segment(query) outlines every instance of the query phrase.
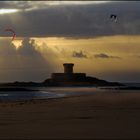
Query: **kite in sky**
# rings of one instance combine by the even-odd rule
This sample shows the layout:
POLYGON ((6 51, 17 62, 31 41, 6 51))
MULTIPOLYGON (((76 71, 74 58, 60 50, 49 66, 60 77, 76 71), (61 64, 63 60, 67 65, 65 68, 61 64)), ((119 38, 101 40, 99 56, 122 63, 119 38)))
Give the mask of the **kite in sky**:
POLYGON ((6 29, 5 30, 5 31, 12 32, 13 36, 12 37, 12 41, 15 39, 16 35, 15 31, 9 28, 8 28, 6 29))
POLYGON ((117 22, 117 15, 113 14, 111 14, 110 17, 110 19, 114 21, 115 22, 117 22))

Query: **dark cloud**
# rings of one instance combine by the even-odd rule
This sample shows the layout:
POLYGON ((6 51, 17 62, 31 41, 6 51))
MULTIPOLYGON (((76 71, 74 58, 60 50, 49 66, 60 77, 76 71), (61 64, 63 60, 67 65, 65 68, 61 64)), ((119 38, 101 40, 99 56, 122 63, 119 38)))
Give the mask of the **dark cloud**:
POLYGON ((14 44, 11 43, 11 40, 4 39, 0 39, 0 56, 3 57, 11 56, 16 54, 16 49, 14 45, 14 44))
POLYGON ((94 57, 97 58, 101 58, 106 59, 111 58, 120 59, 122 58, 117 56, 113 56, 103 53, 99 53, 101 54, 95 54, 94 57))
POLYGON ((20 55, 29 56, 29 55, 31 56, 35 56, 42 55, 37 51, 35 49, 35 45, 36 47, 35 40, 31 39, 30 41, 30 38, 24 38, 23 42, 22 40, 22 44, 23 45, 19 46, 18 52, 20 55))
MULTIPOLYGON (((0 77, 1 77, 0 81, 2 82, 7 81, 5 82, 12 81, 42 81, 48 77, 49 77, 53 70, 53 68, 52 64, 53 60, 51 58, 51 62, 49 56, 46 57, 49 59, 45 59, 41 53, 37 50, 36 49, 36 45, 35 41, 28 38, 26 38, 22 41, 22 45, 17 49, 15 48, 14 44, 11 43, 11 40, 0 40, 0 77)), ((46 46, 43 47, 47 48, 46 46)), ((49 52, 46 53, 49 54, 49 52)))
MULTIPOLYGON (((33 2, 27 1, 19 1, 21 2, 15 1, 10 2, 8 1, 1 1, 0 4, 0 9, 18 9, 23 10, 21 9, 25 10, 28 9, 33 8, 33 4, 34 6, 33 2)), ((36 3, 38 3, 37 1, 36 3)))
MULTIPOLYGON (((5 29, 5 27, 9 27, 13 28, 16 32, 18 36, 26 36, 30 37, 37 36, 41 37, 50 36, 76 37, 91 37, 95 36, 118 35, 118 34, 125 35, 140 35, 140 2, 137 1, 133 2, 134 1, 126 2, 128 1, 120 2, 111 2, 100 4, 87 4, 84 2, 82 2, 86 4, 66 5, 60 5, 48 6, 46 1, 38 2, 14 2, 0 2, 0 7, 7 8, 16 8, 22 11, 16 13, 1 15, 0 16, 1 21, 0 24, 1 29, 5 29), (115 24, 110 18, 110 14, 117 14, 118 20, 115 24)), ((6 34, 1 32, 1 36, 6 34)))
POLYGON ((78 52, 74 51, 72 55, 72 57, 81 58, 87 58, 87 55, 85 54, 81 51, 78 52))

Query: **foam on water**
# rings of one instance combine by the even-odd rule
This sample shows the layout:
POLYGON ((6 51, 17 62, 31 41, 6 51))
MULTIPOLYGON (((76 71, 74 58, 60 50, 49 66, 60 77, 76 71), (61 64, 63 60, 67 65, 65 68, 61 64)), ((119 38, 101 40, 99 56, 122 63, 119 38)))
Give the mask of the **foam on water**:
POLYGON ((57 98, 64 97, 65 95, 66 94, 55 93, 43 91, 30 91, 32 92, 28 91, 17 91, 13 92, 12 90, 12 92, 8 91, 9 92, 4 93, 6 92, 0 92, 0 101, 18 101, 27 100, 38 99, 42 99, 57 98))

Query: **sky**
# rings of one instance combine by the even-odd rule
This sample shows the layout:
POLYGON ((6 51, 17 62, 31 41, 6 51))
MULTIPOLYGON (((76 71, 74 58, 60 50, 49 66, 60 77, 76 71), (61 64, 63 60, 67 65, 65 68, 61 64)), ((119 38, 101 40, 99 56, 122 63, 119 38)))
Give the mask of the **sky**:
POLYGON ((140 1, 0 1, 0 82, 27 81, 33 81, 40 82, 50 77, 51 73, 56 72, 63 72, 63 63, 75 63, 74 72, 85 72, 88 76, 92 76, 111 81, 128 82, 140 82, 140 8, 140 1), (16 32, 16 37, 12 42, 12 32, 5 32, 5 30, 10 28, 16 32), (111 13, 117 15, 117 22, 113 19, 110 18, 111 13))

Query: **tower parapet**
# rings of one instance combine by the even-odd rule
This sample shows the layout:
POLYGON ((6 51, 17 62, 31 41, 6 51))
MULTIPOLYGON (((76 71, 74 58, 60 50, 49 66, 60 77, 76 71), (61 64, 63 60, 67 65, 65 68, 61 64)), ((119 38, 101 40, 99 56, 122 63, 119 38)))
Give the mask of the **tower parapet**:
POLYGON ((86 74, 84 73, 73 73, 73 68, 74 64, 72 63, 65 63, 63 64, 64 68, 64 73, 52 73, 51 77, 52 81, 59 82, 72 82, 81 81, 85 79, 86 78, 86 74))
POLYGON ((64 68, 64 73, 71 74, 69 73, 73 73, 73 68, 74 64, 72 63, 65 63, 63 64, 64 68))

